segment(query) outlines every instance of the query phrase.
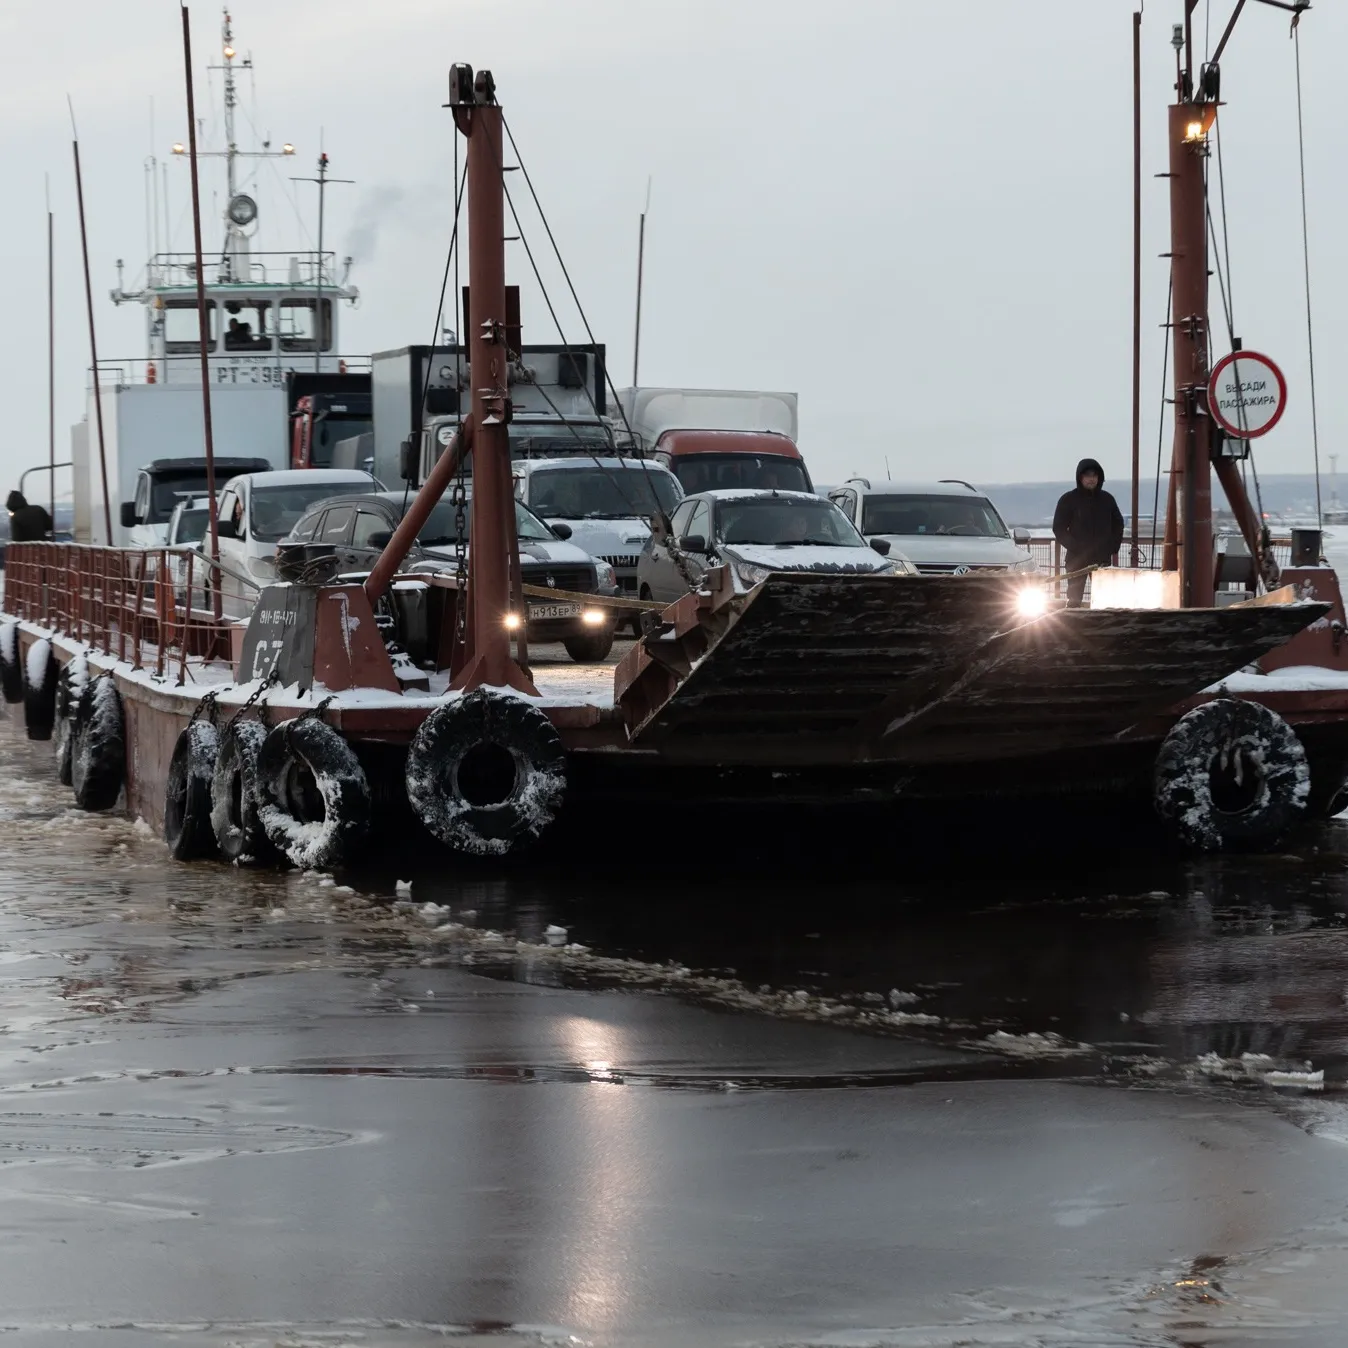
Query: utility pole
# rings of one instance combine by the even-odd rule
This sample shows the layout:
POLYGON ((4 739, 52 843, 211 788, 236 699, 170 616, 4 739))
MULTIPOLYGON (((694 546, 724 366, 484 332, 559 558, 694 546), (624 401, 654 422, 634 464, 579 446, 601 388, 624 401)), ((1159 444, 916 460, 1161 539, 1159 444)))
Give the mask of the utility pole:
POLYGON ((639 357, 644 259, 644 239, 645 225, 650 203, 651 179, 648 177, 645 207, 640 215, 639 226, 638 261, 636 298, 633 373, 633 388, 639 388, 639 357))
POLYGON ((317 165, 317 176, 313 178, 292 178, 292 181, 315 183, 319 189, 319 195, 315 314, 314 319, 314 373, 319 373, 321 369, 321 355, 327 326, 323 320, 324 252, 325 195, 327 186, 334 183, 351 184, 355 181, 328 177, 329 160, 325 151, 321 151, 317 165))

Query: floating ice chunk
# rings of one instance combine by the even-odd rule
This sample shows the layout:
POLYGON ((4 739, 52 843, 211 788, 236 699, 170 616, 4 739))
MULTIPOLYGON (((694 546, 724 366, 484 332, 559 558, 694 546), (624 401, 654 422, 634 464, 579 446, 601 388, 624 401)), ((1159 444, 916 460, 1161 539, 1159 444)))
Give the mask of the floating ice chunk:
POLYGON ((410 898, 412 893, 412 881, 398 880, 395 883, 395 893, 398 898, 410 898))
POLYGON ((914 1004, 920 1000, 917 994, 893 988, 888 992, 888 1003, 892 1009, 897 1009, 901 1006, 914 1004))
POLYGON ((565 926, 550 925, 545 929, 544 936, 547 944, 552 947, 561 947, 567 945, 568 930, 565 926))

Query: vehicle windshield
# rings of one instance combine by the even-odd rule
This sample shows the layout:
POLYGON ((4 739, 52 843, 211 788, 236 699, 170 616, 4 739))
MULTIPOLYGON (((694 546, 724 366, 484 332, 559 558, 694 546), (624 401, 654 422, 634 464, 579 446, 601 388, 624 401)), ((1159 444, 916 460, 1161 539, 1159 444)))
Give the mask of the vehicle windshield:
POLYGON ((559 421, 532 423, 527 420, 519 420, 509 424, 509 446, 512 459, 549 457, 578 453, 614 453, 614 443, 611 430, 603 424, 559 421))
MULTIPOLYGON (((441 501, 434 508, 418 536, 418 543, 424 547, 452 546, 457 540, 458 534, 455 505, 447 501, 441 501)), ((556 535, 521 502, 515 501, 517 536, 522 541, 556 541, 556 535)), ((465 536, 471 535, 471 502, 464 510, 465 536)))
POLYGON ((529 505, 540 516, 570 519, 595 518, 643 518, 673 510, 681 496, 676 481, 662 468, 577 466, 533 473, 528 481, 529 505))
POLYGON ((717 507, 718 538, 725 544, 753 544, 775 546, 811 545, 865 547, 865 542, 838 508, 828 501, 785 497, 761 497, 721 502, 717 507))
POLYGON ((863 513, 863 532, 867 534, 913 535, 942 535, 1008 538, 1007 529, 991 503, 984 498, 942 495, 876 494, 865 499, 863 513))
POLYGON ((175 508, 185 498, 200 497, 206 493, 207 483, 205 468, 194 471, 155 476, 151 479, 150 502, 150 516, 144 523, 165 523, 169 521, 175 508))
POLYGON ((687 495, 715 489, 751 490, 755 489, 805 491, 812 490, 802 462, 785 456, 738 453, 722 454, 689 454, 674 458, 671 467, 687 495))
POLYGON ((177 545, 190 545, 203 540, 209 523, 209 508, 184 510, 179 517, 175 534, 170 542, 177 545))
POLYGON ((286 536, 310 507, 321 500, 359 489, 359 482, 343 483, 330 481, 254 487, 251 493, 250 510, 250 528, 252 538, 263 541, 278 541, 286 536))

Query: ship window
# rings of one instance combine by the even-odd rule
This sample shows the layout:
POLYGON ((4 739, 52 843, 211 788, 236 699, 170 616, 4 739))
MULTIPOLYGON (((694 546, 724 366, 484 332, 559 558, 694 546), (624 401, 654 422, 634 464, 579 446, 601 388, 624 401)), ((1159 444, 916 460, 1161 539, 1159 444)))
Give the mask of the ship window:
POLYGON ((223 302, 224 318, 224 350, 228 352, 270 352, 273 348, 272 305, 266 301, 242 300, 228 300, 223 302))
MULTIPOLYGON (((314 351, 314 323, 316 300, 285 299, 280 302, 279 327, 281 351, 314 351)), ((322 303, 322 334, 321 349, 328 350, 332 349, 332 306, 330 300, 324 299, 322 303)))
MULTIPOLYGON (((165 349, 168 354, 187 354, 200 352, 200 333, 198 311, 195 299, 167 299, 164 310, 165 349)), ((206 304, 209 323, 208 351, 215 351, 218 339, 218 315, 214 301, 207 300, 206 304)))

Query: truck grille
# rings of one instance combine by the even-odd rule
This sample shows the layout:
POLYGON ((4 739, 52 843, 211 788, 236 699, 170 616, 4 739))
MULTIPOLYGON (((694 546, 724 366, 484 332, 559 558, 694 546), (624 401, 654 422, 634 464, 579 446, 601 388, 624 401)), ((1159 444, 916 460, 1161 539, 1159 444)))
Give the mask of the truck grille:
POLYGON ((526 584, 584 593, 593 593, 596 587, 594 570, 588 566, 565 565, 549 565, 542 562, 521 566, 521 580, 526 584))
POLYGON ((639 565, 640 554, 602 555, 601 559, 616 569, 634 569, 639 565))

